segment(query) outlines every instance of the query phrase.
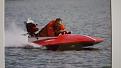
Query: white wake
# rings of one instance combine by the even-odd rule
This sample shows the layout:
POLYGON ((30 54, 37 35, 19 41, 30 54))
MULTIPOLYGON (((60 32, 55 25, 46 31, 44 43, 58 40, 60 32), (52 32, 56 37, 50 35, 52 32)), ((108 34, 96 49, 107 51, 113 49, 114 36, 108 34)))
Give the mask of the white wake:
POLYGON ((10 29, 5 31, 5 47, 24 47, 28 45, 35 47, 42 47, 40 46, 39 46, 36 44, 28 42, 28 40, 27 36, 22 35, 26 33, 27 33, 24 29, 23 30, 21 26, 20 28, 17 24, 13 23, 9 25, 10 29))

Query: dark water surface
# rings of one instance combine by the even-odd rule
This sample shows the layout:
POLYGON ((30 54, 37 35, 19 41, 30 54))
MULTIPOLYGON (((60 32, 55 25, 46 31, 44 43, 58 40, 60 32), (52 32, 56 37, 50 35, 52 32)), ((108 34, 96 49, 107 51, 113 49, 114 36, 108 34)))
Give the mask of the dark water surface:
MULTIPOLYGON (((6 0, 5 5, 5 31, 8 32, 12 33, 14 32, 17 34, 20 31, 16 29, 18 32, 16 32, 10 28, 15 26, 9 26, 14 23, 15 24, 20 28, 23 30, 25 29, 24 26, 25 28, 23 21, 30 17, 35 20, 35 22, 42 26, 46 25, 48 22, 49 21, 54 18, 59 17, 63 19, 65 26, 66 24, 67 29, 72 31, 72 33, 77 34, 87 35, 100 37, 105 39, 105 41, 99 44, 97 44, 94 46, 88 48, 77 50, 79 51, 74 50, 54 51, 45 50, 41 49, 32 49, 14 48, 6 47, 5 50, 5 58, 6 68, 111 68, 111 34, 110 7, 110 0, 6 0)), ((8 37, 10 36, 6 36, 7 39, 6 44, 7 42, 6 46, 10 46, 11 43, 14 43, 13 47, 14 46, 20 45, 22 46, 19 41, 16 42, 13 40, 17 40, 22 38, 12 38, 8 37), (12 40, 15 42, 10 42, 8 42, 12 40), (9 38, 10 38, 10 40, 8 40, 9 38)), ((14 33, 11 37, 15 37, 18 35, 14 35, 14 33)), ((26 41, 22 39, 23 42, 26 41)))
POLYGON ((110 68, 111 64, 110 52, 109 54, 108 50, 99 49, 97 50, 87 50, 83 49, 79 51, 73 51, 75 50, 69 51, 50 51, 38 49, 31 49, 15 48, 6 48, 6 68, 101 68, 106 67, 110 68))

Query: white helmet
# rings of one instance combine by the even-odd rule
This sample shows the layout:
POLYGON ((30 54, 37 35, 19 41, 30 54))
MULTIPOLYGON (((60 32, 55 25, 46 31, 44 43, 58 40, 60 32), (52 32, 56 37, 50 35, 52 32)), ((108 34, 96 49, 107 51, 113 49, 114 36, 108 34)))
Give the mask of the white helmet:
POLYGON ((31 18, 30 16, 27 20, 27 23, 34 23, 34 22, 31 18))

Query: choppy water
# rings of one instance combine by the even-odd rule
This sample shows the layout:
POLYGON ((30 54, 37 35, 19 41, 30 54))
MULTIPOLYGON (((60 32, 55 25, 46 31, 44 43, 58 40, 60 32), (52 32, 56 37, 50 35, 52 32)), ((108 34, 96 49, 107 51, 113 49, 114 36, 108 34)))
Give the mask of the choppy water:
POLYGON ((110 7, 110 0, 6 0, 5 5, 5 22, 6 42, 6 46, 22 46, 27 43, 26 38, 25 36, 24 38, 19 35, 25 32, 24 24, 23 21, 27 19, 27 18, 31 16, 35 21, 37 23, 41 26, 42 26, 46 25, 48 21, 54 18, 59 17, 63 19, 65 26, 66 24, 67 29, 72 31, 72 33, 86 35, 101 37, 105 39, 105 41, 101 43, 86 49, 81 49, 78 51, 75 50, 53 51, 38 49, 28 49, 18 48, 6 47, 5 50, 5 58, 6 68, 111 68, 111 34, 110 7), (15 25, 10 25, 13 24, 15 25))

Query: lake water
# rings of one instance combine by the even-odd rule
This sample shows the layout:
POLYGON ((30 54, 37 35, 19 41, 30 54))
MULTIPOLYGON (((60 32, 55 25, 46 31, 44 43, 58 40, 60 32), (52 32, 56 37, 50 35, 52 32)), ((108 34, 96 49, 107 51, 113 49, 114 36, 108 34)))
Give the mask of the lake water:
POLYGON ((112 48, 111 39, 111 19, 110 12, 111 14, 110 7, 110 0, 6 0, 5 3, 5 47, 5 62, 6 68, 111 68, 111 46, 112 48), (25 28, 24 22, 28 17, 32 17, 32 19, 42 27, 48 23, 51 20, 57 17, 58 17, 62 18, 64 23, 66 26, 68 30, 72 31, 73 34, 77 34, 94 36, 103 38, 106 40, 103 42, 87 48, 83 48, 78 51, 74 50, 52 51, 40 49, 25 49, 21 47, 28 43, 27 41, 27 37, 22 36, 21 34, 26 33, 25 28), (15 48, 18 47, 20 48, 15 48))

